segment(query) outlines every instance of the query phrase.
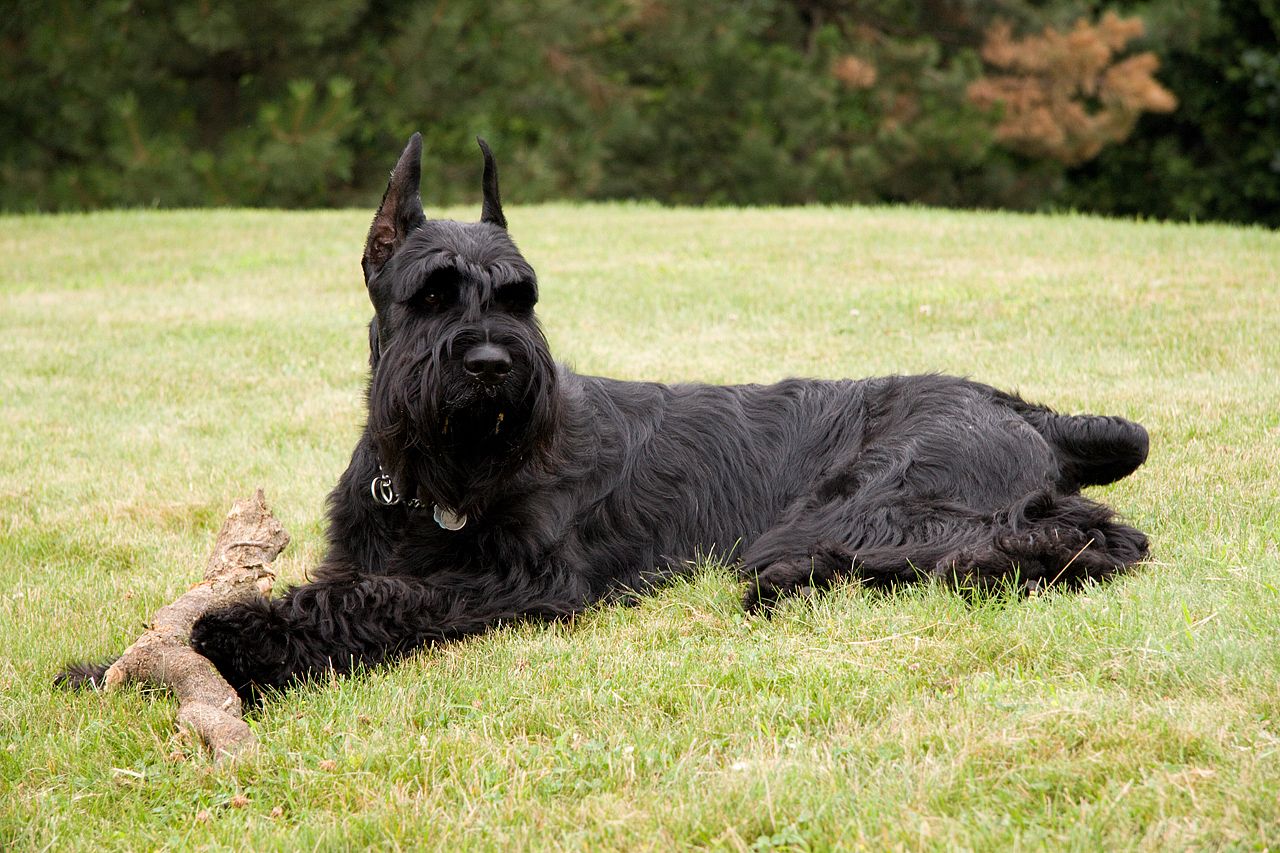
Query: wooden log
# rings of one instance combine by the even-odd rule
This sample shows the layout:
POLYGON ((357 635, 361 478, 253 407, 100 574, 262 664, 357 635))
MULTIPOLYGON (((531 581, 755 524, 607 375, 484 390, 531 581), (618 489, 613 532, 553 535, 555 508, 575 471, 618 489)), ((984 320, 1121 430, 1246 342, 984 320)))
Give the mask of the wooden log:
POLYGON ((189 647, 191 626, 206 612, 270 594, 275 577, 267 567, 289 542, 289 535, 267 507, 262 488, 252 498, 236 501, 225 521, 208 562, 203 581, 154 614, 146 631, 104 674, 104 687, 112 691, 130 683, 148 683, 169 687, 179 699, 178 723, 194 731, 218 759, 234 758, 256 745, 256 737, 242 718, 243 710, 239 696, 209 661, 189 647))

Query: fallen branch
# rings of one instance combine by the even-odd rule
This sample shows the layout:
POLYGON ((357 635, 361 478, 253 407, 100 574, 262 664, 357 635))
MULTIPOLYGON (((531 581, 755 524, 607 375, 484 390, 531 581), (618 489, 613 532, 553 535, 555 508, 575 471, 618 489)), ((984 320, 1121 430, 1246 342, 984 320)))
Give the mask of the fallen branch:
POLYGON ((105 672, 104 685, 110 691, 131 683, 148 683, 170 687, 179 699, 178 722, 194 731, 217 758, 234 757, 256 744, 256 738, 242 718, 243 708, 236 692, 207 660, 188 646, 192 624, 204 613, 269 594, 275 577, 267 567, 289 542, 289 535, 267 507, 262 489, 258 489, 253 498, 236 501, 225 521, 207 565, 203 581, 154 614, 147 631, 105 672))

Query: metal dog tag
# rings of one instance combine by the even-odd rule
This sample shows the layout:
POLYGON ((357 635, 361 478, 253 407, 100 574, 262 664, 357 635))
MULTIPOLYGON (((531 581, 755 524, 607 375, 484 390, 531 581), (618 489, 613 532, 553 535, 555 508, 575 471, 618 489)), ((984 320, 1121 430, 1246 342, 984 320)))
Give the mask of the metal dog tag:
POLYGON ((467 522, 467 516, 464 514, 458 514, 435 503, 433 511, 433 517, 435 521, 441 528, 451 531, 456 531, 464 527, 467 522))

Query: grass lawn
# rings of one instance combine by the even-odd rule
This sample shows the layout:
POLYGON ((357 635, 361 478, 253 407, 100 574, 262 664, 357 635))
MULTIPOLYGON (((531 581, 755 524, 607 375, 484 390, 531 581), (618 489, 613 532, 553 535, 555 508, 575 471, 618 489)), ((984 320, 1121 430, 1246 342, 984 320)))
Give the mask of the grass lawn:
POLYGON ((358 265, 369 212, 138 212, 0 220, 0 848, 721 848, 1253 848, 1280 844, 1280 236, 1260 230, 902 209, 672 210, 640 206, 511 208, 512 231, 542 278, 542 316, 555 352, 582 371, 632 378, 729 382, 940 371, 969 375, 1065 410, 1125 414, 1151 429, 1152 459, 1133 478, 1095 492, 1152 536, 1153 560, 1133 575, 1085 594, 970 603, 935 587, 886 596, 847 587, 813 603, 791 602, 772 621, 744 618, 729 570, 717 567, 632 609, 603 608, 569 625, 508 628, 352 679, 291 692, 252 718, 264 748, 249 762, 221 769, 174 732, 174 702, 162 694, 83 695, 53 691, 49 680, 64 660, 112 655, 135 637, 144 618, 196 580, 226 508, 260 483, 295 540, 276 566, 284 581, 300 581, 322 552, 324 496, 344 467, 361 424, 369 310, 358 265))

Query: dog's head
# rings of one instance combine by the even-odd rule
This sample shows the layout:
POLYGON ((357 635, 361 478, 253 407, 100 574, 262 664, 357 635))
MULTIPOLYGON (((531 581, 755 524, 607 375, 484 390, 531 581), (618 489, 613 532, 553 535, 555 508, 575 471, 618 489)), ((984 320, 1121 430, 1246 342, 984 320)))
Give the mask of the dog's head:
POLYGON ((509 236, 501 206, 495 160, 487 145, 478 139, 484 158, 482 216, 476 223, 426 219, 420 197, 421 136, 415 133, 397 162, 368 235, 361 266, 376 315, 370 325, 369 426, 382 463, 407 489, 423 488, 433 499, 459 510, 479 508, 486 487, 516 466, 546 438, 554 417, 556 369, 533 311, 539 295, 536 274, 509 236))

